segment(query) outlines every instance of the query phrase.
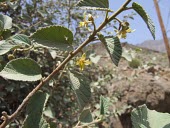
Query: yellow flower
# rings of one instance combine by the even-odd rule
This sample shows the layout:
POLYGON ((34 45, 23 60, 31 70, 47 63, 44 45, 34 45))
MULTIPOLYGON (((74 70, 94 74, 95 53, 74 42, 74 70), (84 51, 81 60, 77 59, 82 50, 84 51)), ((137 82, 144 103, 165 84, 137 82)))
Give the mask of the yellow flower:
POLYGON ((83 21, 85 22, 80 22, 79 25, 79 27, 87 27, 88 23, 87 21, 83 21))
POLYGON ((85 65, 90 65, 91 63, 91 61, 90 60, 86 60, 86 54, 84 53, 78 60, 77 58, 76 65, 78 65, 80 68, 80 70, 84 70, 85 65))
POLYGON ((122 27, 121 25, 121 30, 115 30, 117 34, 118 38, 124 38, 124 40, 127 36, 127 33, 130 33, 135 31, 136 30, 132 30, 129 26, 129 23, 127 22, 123 22, 121 23, 122 27))
POLYGON ((86 11, 83 15, 84 19, 84 21, 79 23, 79 27, 87 27, 90 22, 91 24, 94 20, 92 15, 90 14, 89 13, 87 20, 86 17, 86 11))
POLYGON ((118 38, 124 38, 124 40, 127 36, 127 33, 130 33, 135 31, 130 28, 127 29, 123 29, 119 31, 117 30, 116 30, 118 38))

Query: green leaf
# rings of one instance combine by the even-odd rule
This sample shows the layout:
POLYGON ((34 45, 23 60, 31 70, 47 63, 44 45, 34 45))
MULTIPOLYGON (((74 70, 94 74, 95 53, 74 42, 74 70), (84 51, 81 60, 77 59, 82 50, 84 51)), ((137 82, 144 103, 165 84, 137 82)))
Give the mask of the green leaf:
POLYGON ((105 37, 101 34, 99 33, 97 34, 100 40, 105 46, 113 62, 117 67, 118 65, 118 64, 121 58, 122 52, 122 46, 121 46, 119 38, 117 36, 115 37, 105 37))
POLYGON ((93 121, 93 119, 92 115, 90 111, 90 109, 84 109, 81 114, 79 118, 79 122, 80 121, 84 123, 89 123, 93 121))
POLYGON ((48 121, 48 122, 50 126, 50 128, 57 128, 57 123, 56 123, 52 120, 48 121))
POLYGON ((136 55, 136 51, 132 50, 128 50, 125 48, 123 48, 122 58, 123 58, 130 62, 134 59, 136 55))
POLYGON ((1 42, 0 40, 0 55, 4 55, 5 54, 11 50, 17 47, 17 45, 15 45, 5 41, 6 40, 2 40, 1 42))
POLYGON ((50 26, 48 27, 42 28, 38 30, 34 33, 33 34, 32 36, 31 34, 31 38, 36 42, 42 45, 49 47, 55 47, 61 50, 65 50, 64 51, 68 50, 72 50, 72 45, 71 47, 73 40, 73 36, 72 32, 68 29, 64 27, 60 26, 50 26))
POLYGON ((43 113, 44 115, 50 118, 55 118, 55 112, 52 108, 51 106, 48 106, 43 113))
POLYGON ((81 9, 96 10, 103 11, 107 11, 111 12, 113 11, 109 9, 109 1, 107 0, 83 0, 79 1, 77 5, 75 5, 81 7, 81 9))
POLYGON ((90 56, 89 57, 91 61, 95 64, 97 64, 101 57, 102 56, 98 55, 97 56, 94 54, 90 54, 90 56))
POLYGON ((28 37, 28 36, 21 34, 17 34, 13 36, 10 38, 12 41, 15 41, 13 42, 19 45, 23 45, 22 44, 30 46, 28 45, 31 45, 31 42, 29 38, 28 37))
POLYGON ((0 31, 2 31, 4 26, 3 22, 0 20, 0 31))
POLYGON ((81 74, 76 73, 78 72, 74 72, 74 74, 70 72, 69 71, 69 76, 72 87, 76 95, 80 108, 81 109, 83 109, 90 100, 91 96, 90 83, 89 79, 85 78, 86 77, 81 74))
POLYGON ((77 6, 82 7, 82 6, 93 7, 105 8, 109 8, 109 1, 107 0, 82 0, 78 2, 77 6))
POLYGON ((8 0, 0 0, 0 2, 4 2, 8 0))
POLYGON ((45 106, 49 97, 49 95, 47 93, 40 91, 38 92, 32 96, 30 100, 26 109, 26 111, 27 115, 23 125, 23 128, 49 128, 49 124, 44 120, 46 119, 43 119, 43 112, 45 108, 45 106))
POLYGON ((22 81, 36 81, 41 79, 42 78, 41 71, 41 70, 39 66, 34 60, 26 58, 18 58, 20 59, 15 59, 7 63, 7 64, 4 68, 0 73, 0 77, 1 76, 4 78, 13 80, 22 81))
POLYGON ((3 24, 3 29, 10 29, 12 26, 12 18, 10 18, 10 17, 6 15, 0 14, 0 20, 3 24))
MULTIPOLYGON (((11 50, 13 50, 19 47, 24 44, 25 45, 29 45, 27 46, 31 45, 31 41, 29 39, 26 35, 18 34, 11 37, 11 38, 6 40, 6 41, 4 40, 0 41, 0 55, 4 55, 5 54, 11 50)), ((2 34, 3 37, 3 35, 8 36, 3 38, 7 38, 10 34, 10 30, 4 30, 2 34)))
POLYGON ((134 128, 169 128, 170 126, 170 114, 166 113, 161 113, 154 110, 149 110, 146 105, 143 105, 138 107, 132 111, 131 116, 133 127, 134 128))
POLYGON ((18 9, 17 8, 20 4, 20 2, 19 1, 11 2, 8 0, 7 2, 8 6, 14 10, 18 9))
POLYGON ((100 96, 100 113, 101 115, 105 115, 108 111, 109 104, 109 100, 108 99, 103 97, 104 96, 100 96))
POLYGON ((155 39, 155 27, 152 20, 151 20, 149 16, 143 8, 142 6, 135 2, 133 2, 132 7, 136 12, 140 15, 147 25, 147 26, 151 33, 154 39, 155 39))
POLYGON ((3 38, 5 40, 11 36, 11 30, 7 29, 3 30, 1 35, 3 38))

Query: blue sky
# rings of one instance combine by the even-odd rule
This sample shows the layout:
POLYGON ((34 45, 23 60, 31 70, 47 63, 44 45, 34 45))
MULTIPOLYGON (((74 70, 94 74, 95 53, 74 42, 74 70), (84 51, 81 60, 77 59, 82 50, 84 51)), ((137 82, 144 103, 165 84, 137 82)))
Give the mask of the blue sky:
MULTIPOLYGON (((129 20, 130 22, 131 28, 137 30, 134 33, 128 34, 127 39, 121 41, 127 41, 129 43, 133 44, 137 44, 141 43, 146 40, 153 40, 153 39, 146 25, 143 20, 142 20, 140 16, 136 15, 134 16, 135 20, 129 20)), ((154 5, 153 0, 133 0, 133 2, 136 2, 143 6, 143 7, 149 15, 153 21, 156 27, 156 40, 162 39, 162 35, 160 27, 156 13, 156 11, 154 5)), ((170 1, 168 0, 161 0, 159 3, 159 4, 161 11, 162 16, 164 21, 165 26, 167 30, 170 30, 170 23, 167 25, 168 18, 168 14, 170 10, 170 1)), ((125 2, 125 0, 109 0, 110 2, 110 8, 114 10, 118 9, 119 8, 121 4, 125 2)), ((130 14, 128 13, 133 11, 131 11, 127 11, 122 14, 123 15, 130 14)), ((170 37, 170 32, 166 34, 170 37)), ((122 17, 123 16, 118 17, 121 19, 122 17)), ((168 20, 170 21, 170 19, 168 20)))

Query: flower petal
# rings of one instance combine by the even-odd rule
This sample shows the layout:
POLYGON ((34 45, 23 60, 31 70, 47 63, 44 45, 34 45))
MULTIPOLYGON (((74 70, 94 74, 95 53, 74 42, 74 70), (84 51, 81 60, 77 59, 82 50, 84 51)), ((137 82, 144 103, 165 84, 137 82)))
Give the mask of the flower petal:
POLYGON ((91 63, 91 61, 89 60, 85 60, 85 65, 90 65, 91 63))

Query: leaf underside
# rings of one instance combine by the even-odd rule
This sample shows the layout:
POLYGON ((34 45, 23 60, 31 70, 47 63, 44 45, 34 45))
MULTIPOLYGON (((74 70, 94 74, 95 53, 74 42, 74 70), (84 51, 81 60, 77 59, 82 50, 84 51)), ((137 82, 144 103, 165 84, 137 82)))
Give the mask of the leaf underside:
POLYGON ((105 38, 102 34, 98 33, 98 36, 100 40, 105 46, 113 62, 117 67, 118 65, 118 64, 121 58, 122 52, 122 46, 121 46, 119 38, 117 36, 115 37, 107 37, 105 38))
POLYGON ((43 114, 42 116, 44 109, 45 111, 45 106, 49 97, 49 95, 47 93, 40 91, 38 92, 32 96, 26 109, 27 116, 24 122, 23 127, 24 128, 49 128, 49 124, 47 123, 43 117, 43 114))
POLYGON ((104 96, 100 96, 100 113, 101 115, 105 115, 107 113, 109 105, 109 103, 108 99, 103 97, 104 96))
POLYGON ((89 103, 91 96, 90 83, 89 79, 85 78, 82 74, 79 74, 74 72, 74 74, 70 72, 69 71, 69 76, 72 87, 76 95, 80 108, 81 109, 83 109, 87 104, 88 103, 89 103))
POLYGON ((107 11, 111 11, 109 8, 109 1, 107 0, 81 0, 81 2, 80 0, 76 6, 80 7, 84 7, 81 9, 85 8, 83 9, 96 10, 107 11))
POLYGON ((12 44, 4 40, 3 40, 1 41, 0 42, 0 55, 4 55, 5 54, 14 48, 18 47, 16 46, 18 45, 12 44))
POLYGON ((6 15, 0 14, 0 20, 2 25, 2 29, 10 29, 12 26, 12 18, 10 18, 10 17, 6 15))
POLYGON ((31 41, 29 40, 28 36, 21 34, 17 34, 13 36, 10 38, 13 42, 14 41, 15 44, 20 45, 24 45, 22 44, 30 46, 31 45, 31 41))
POLYGON ((146 24, 152 35, 155 40, 155 27, 153 22, 149 16, 143 8, 142 6, 135 2, 133 2, 132 7, 142 18, 146 24))

